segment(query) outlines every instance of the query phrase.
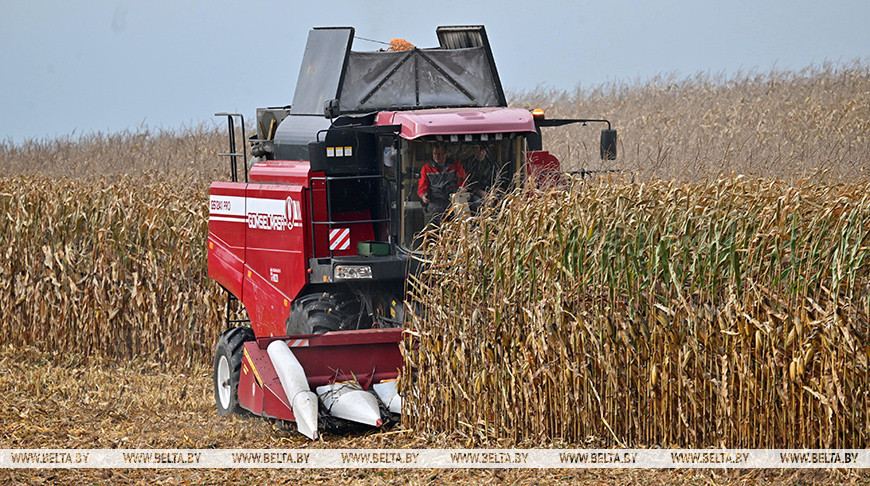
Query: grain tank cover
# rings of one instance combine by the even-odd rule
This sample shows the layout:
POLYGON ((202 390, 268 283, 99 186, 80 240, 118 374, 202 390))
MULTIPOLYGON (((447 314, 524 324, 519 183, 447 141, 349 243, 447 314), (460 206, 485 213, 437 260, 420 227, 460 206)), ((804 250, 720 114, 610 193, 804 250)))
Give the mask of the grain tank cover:
POLYGON ((439 47, 428 49, 414 48, 402 51, 384 51, 362 52, 352 51, 354 30, 350 28, 316 28, 310 31, 290 114, 299 115, 323 115, 324 102, 331 99, 338 99, 341 113, 367 113, 379 111, 444 107, 504 107, 506 102, 485 31, 483 26, 438 27, 439 47))
POLYGON ((352 45, 354 29, 350 27, 340 27, 338 28, 315 28, 310 31, 304 53, 291 109, 291 115, 323 115, 323 108, 325 100, 334 99, 341 88, 341 82, 343 78, 347 55, 352 45))

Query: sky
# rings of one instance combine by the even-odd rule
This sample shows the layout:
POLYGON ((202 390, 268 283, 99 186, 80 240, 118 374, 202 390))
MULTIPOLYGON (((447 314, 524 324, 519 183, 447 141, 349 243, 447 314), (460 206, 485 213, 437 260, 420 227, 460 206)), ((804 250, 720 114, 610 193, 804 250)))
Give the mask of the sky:
MULTIPOLYGON (((798 69, 812 65, 870 61, 870 0, 795 0, 709 1, 705 0, 611 1, 448 0, 430 1, 281 1, 177 0, 173 1, 91 0, 86 1, 0 0, 0 108, 0 143, 149 128, 170 130, 211 122, 218 111, 236 111, 252 116, 257 107, 286 105, 291 102, 309 29, 316 26, 354 26, 358 37, 385 41, 398 36, 420 47, 437 47, 435 28, 440 25, 485 25, 502 82, 508 93, 541 87, 564 90, 593 87, 604 83, 641 81, 661 74, 688 77, 700 72, 730 76, 738 72, 798 69)), ((376 50, 383 45, 356 39, 354 50, 376 50)))

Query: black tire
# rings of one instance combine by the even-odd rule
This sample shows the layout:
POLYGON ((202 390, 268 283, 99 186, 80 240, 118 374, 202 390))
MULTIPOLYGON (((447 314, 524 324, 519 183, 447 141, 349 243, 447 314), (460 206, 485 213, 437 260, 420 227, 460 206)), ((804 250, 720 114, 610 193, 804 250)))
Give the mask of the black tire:
POLYGON ((238 402, 238 388, 243 357, 243 343, 255 340, 253 329, 246 327, 235 327, 225 331, 220 335, 216 345, 213 372, 213 381, 215 402, 219 416, 245 412, 238 402))
POLYGON ((318 334, 334 331, 356 329, 359 314, 360 304, 356 297, 348 293, 317 292, 299 297, 292 303, 291 312, 286 324, 287 335, 318 334))

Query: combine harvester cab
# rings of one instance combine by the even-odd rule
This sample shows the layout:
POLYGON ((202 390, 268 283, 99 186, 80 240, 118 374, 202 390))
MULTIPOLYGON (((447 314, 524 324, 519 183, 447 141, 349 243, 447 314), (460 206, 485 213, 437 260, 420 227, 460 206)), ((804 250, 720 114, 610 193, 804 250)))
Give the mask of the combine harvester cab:
MULTIPOLYGON (((510 181, 516 173, 540 174, 558 170, 558 161, 541 148, 541 127, 596 120, 546 120, 525 109, 508 108, 483 26, 438 27, 439 48, 352 52, 353 28, 317 28, 310 31, 292 106, 257 109, 256 135, 249 140, 253 160, 249 167, 245 143, 235 144, 236 121, 245 134, 244 118, 239 114, 220 113, 228 119, 230 152, 231 180, 211 184, 209 205, 208 274, 227 291, 227 328, 217 342, 214 363, 215 400, 220 415, 243 411, 272 418, 296 422, 300 433, 315 439, 325 417, 377 426, 400 415, 402 398, 395 384, 404 363, 399 347, 403 339, 405 281, 417 269, 413 253, 426 222, 423 202, 418 194, 423 166, 431 160, 433 146, 447 147, 453 159, 463 160, 482 147, 498 167, 501 180, 510 181), (230 319, 232 303, 239 300, 251 321, 230 319)), ((615 154, 615 131, 602 131, 602 154, 615 154)))

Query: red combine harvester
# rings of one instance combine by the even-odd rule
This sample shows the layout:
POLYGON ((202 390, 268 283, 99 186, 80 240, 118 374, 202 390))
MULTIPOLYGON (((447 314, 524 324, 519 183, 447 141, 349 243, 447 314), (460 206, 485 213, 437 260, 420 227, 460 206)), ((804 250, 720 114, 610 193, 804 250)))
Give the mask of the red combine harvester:
POLYGON ((213 182, 209 192, 208 274, 227 290, 227 328, 217 342, 214 363, 214 390, 218 413, 224 415, 245 410, 257 415, 296 422, 300 432, 314 439, 325 423, 357 422, 378 426, 400 414, 401 402, 395 383, 403 364, 399 344, 403 338, 405 280, 418 269, 412 256, 426 222, 423 200, 418 193, 422 167, 432 159, 432 147, 438 145, 458 161, 484 149, 504 181, 521 172, 538 176, 559 170, 559 161, 541 148, 541 127, 590 122, 608 123, 601 137, 601 158, 615 158, 617 134, 606 120, 548 120, 525 109, 508 108, 483 26, 438 27, 439 48, 352 52, 354 28, 316 28, 310 31, 292 106, 257 109, 257 133, 250 141, 253 158, 250 170, 244 142, 237 152, 235 137, 236 120, 245 134, 244 117, 227 113, 230 150, 231 182, 213 182), (242 302, 250 321, 229 319, 233 300, 242 302), (238 177, 241 160, 244 182, 238 177))

